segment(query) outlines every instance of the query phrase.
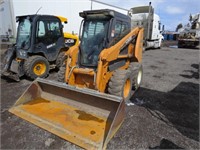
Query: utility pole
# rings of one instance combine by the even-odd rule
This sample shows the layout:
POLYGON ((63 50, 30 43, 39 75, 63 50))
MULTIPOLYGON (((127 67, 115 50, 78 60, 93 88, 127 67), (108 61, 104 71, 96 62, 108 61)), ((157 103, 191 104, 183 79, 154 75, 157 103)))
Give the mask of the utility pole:
POLYGON ((91 9, 92 11, 93 0, 91 0, 91 9))

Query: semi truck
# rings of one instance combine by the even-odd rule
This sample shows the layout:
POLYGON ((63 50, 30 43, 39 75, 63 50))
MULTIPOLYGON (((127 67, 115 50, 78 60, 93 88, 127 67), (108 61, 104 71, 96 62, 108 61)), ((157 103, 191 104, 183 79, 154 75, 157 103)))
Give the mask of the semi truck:
POLYGON ((145 49, 154 48, 160 48, 162 43, 162 41, 164 38, 162 35, 161 24, 160 17, 156 14, 154 13, 154 9, 151 4, 151 2, 150 1, 149 6, 145 6, 135 7, 131 8, 128 12, 128 14, 131 18, 131 24, 132 28, 139 26, 143 27, 144 29, 144 47, 145 49))

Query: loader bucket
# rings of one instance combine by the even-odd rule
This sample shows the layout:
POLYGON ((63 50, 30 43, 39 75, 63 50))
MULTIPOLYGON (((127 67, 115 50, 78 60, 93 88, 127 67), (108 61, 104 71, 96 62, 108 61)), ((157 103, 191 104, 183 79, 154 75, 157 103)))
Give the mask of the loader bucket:
POLYGON ((94 90, 83 89, 74 87, 66 84, 53 81, 49 81, 44 79, 36 79, 26 90, 23 94, 9 111, 14 114, 60 137, 77 145, 86 149, 105 149, 107 144, 119 128, 123 121, 125 112, 125 104, 123 99, 110 95, 101 93, 94 90))

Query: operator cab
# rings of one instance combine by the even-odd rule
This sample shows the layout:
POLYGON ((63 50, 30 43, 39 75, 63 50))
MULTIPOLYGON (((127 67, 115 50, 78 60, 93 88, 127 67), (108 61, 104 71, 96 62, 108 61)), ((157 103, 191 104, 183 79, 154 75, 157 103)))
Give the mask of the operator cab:
POLYGON ((54 56, 57 56, 59 51, 57 50, 64 46, 64 41, 63 32, 62 30, 63 26, 59 18, 55 16, 43 15, 28 15, 26 16, 17 16, 16 19, 19 25, 18 26, 17 38, 16 42, 17 56, 19 58, 26 59, 28 56, 27 52, 33 54, 42 53, 49 61, 53 61, 57 58, 54 56))
POLYGON ((93 68, 97 67, 99 55, 103 49, 110 47, 116 43, 126 35, 131 29, 130 20, 131 22, 130 17, 127 16, 119 13, 113 10, 105 9, 104 10, 84 11, 78 14, 83 18, 83 24, 82 31, 80 34, 81 43, 80 43, 79 64, 79 66, 91 67, 93 68))

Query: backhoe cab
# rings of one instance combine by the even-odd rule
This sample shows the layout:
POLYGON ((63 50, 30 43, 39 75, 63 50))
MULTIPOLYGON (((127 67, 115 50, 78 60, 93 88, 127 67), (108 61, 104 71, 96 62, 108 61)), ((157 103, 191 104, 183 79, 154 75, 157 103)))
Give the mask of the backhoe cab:
POLYGON ((72 37, 64 37, 63 28, 62 22, 67 24, 67 19, 63 17, 59 17, 47 15, 28 15, 26 16, 19 16, 15 18, 18 23, 18 29, 16 43, 13 47, 8 49, 6 53, 5 57, 3 61, 4 64, 3 75, 11 78, 18 81, 21 76, 25 75, 33 79, 40 77, 42 78, 47 76, 51 68, 60 67, 63 61, 65 52, 67 51, 69 47, 67 44, 71 44, 70 46, 74 45, 78 42, 78 38, 73 37, 71 41, 75 43, 70 43, 66 42, 72 37))

